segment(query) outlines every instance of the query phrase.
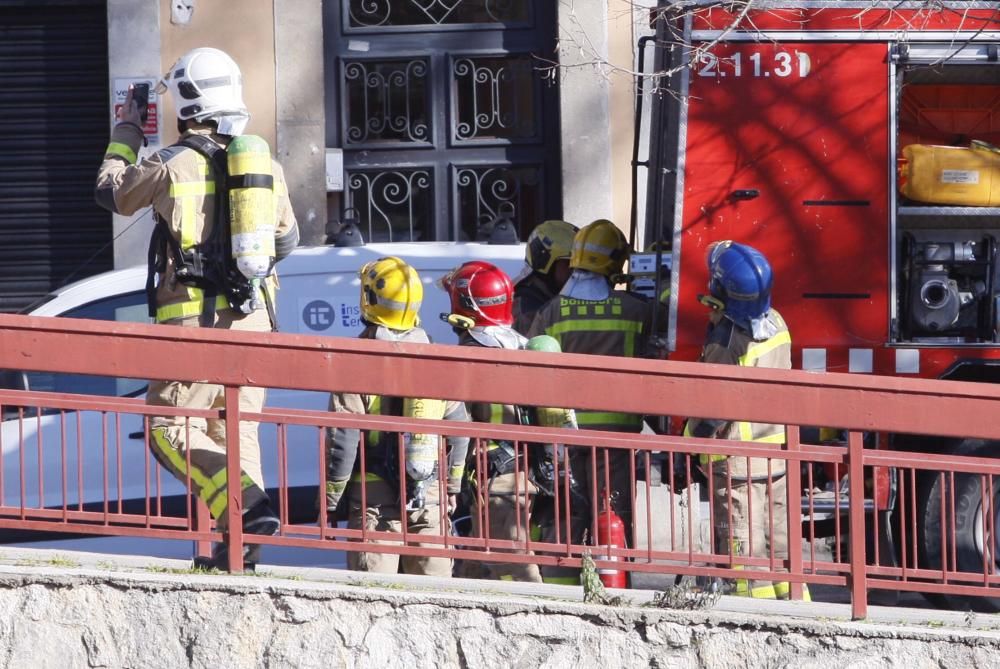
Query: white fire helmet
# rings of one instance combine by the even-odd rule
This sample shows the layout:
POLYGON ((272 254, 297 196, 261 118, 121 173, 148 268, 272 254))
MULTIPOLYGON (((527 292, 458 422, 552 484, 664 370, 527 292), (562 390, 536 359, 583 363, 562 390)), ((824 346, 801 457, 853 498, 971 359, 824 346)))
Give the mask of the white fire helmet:
POLYGON ((161 79, 156 90, 162 95, 168 88, 172 95, 179 120, 194 119, 200 122, 210 120, 218 122, 218 132, 223 135, 238 136, 242 134, 250 118, 242 96, 242 75, 236 62, 223 51, 212 48, 196 48, 180 58, 161 79))

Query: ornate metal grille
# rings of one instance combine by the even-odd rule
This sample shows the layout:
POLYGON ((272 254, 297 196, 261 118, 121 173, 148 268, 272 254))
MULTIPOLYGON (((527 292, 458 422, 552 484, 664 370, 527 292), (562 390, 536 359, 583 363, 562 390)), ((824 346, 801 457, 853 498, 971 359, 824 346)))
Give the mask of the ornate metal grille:
POLYGON ((479 227, 502 215, 511 218, 521 230, 529 230, 542 220, 542 175, 539 166, 483 166, 458 168, 455 173, 455 181, 458 194, 458 212, 463 234, 470 239, 475 239, 479 227))
POLYGON ((434 239, 432 202, 433 176, 429 169, 349 173, 347 181, 349 196, 349 205, 357 211, 363 224, 367 226, 366 241, 381 242, 426 240, 434 239))
POLYGON ((474 23, 519 23, 527 21, 531 14, 531 0, 349 0, 349 26, 357 27, 411 26, 474 23))
POLYGON ((349 215, 357 220, 366 242, 476 239, 479 226, 503 214, 513 219, 523 240, 540 220, 560 217, 561 205, 558 97, 557 81, 542 78, 537 62, 555 57, 557 0, 324 0, 324 32, 326 36, 327 132, 329 146, 343 148, 344 189, 330 226, 349 215))
POLYGON ((347 144, 363 144, 373 142, 428 142, 431 134, 427 81, 428 65, 425 59, 384 61, 347 61, 344 65, 344 82, 347 105, 345 139, 347 144))
POLYGON ((529 139, 537 136, 539 108, 537 101, 539 94, 534 64, 530 56, 508 57, 464 57, 453 60, 452 69, 455 110, 454 133, 457 140, 529 139))

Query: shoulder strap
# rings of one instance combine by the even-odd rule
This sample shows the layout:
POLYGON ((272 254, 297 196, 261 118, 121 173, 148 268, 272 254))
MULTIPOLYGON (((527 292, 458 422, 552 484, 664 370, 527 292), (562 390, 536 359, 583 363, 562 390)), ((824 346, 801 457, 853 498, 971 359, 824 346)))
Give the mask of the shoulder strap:
POLYGON ((227 171, 225 159, 225 149, 205 135, 191 134, 182 138, 178 143, 178 145, 190 148, 205 156, 210 162, 217 163, 220 159, 223 172, 227 171))
MULTIPOLYGON (((226 150, 204 135, 190 134, 181 139, 179 144, 192 149, 205 157, 211 165, 215 183, 215 220, 210 234, 203 244, 209 256, 217 256, 221 266, 225 266, 228 261, 231 251, 228 186, 228 166, 226 150)), ((216 298, 221 287, 211 283, 203 289, 203 308, 200 320, 202 327, 210 327, 214 324, 216 298)))
POLYGON ((161 217, 157 215, 153 230, 151 234, 147 255, 147 278, 145 288, 149 317, 155 320, 156 316, 156 288, 155 277, 164 270, 167 250, 166 246, 167 240, 170 236, 161 217))
POLYGON ((216 186, 216 222, 206 243, 211 243, 223 239, 228 241, 229 221, 228 166, 226 150, 218 144, 207 137, 202 135, 193 134, 187 136, 180 140, 179 144, 192 149, 205 157, 212 166, 214 179, 216 186), (224 228, 226 234, 222 234, 224 228))

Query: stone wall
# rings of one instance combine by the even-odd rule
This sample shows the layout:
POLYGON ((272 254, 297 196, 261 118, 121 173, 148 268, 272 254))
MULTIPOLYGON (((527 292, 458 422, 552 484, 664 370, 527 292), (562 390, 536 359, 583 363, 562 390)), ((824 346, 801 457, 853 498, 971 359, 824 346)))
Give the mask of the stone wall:
POLYGON ((84 570, 1 567, 0 572, 0 668, 134 667, 138 668, 339 667, 578 667, 907 667, 971 668, 1000 666, 1000 634, 991 629, 941 629, 777 617, 719 611, 685 612, 646 608, 613 608, 500 594, 410 590, 385 587, 299 581, 287 579, 178 573, 121 573, 84 570))

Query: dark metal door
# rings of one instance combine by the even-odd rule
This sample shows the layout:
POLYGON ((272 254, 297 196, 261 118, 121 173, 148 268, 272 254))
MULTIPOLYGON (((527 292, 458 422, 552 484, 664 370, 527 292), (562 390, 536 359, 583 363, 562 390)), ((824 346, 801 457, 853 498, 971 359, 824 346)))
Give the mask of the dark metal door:
POLYGON ((516 221, 522 241, 535 224, 561 214, 557 78, 548 71, 555 57, 555 3, 550 0, 340 0, 325 3, 327 122, 328 145, 344 148, 344 211, 352 207, 367 241, 474 240, 479 226, 503 214, 516 221))
POLYGON ((113 259, 111 215, 97 207, 93 199, 94 179, 109 134, 106 2, 102 0, 39 0, 28 2, 0 1, 0 152, 0 311, 16 311, 68 280, 111 269, 113 259))

